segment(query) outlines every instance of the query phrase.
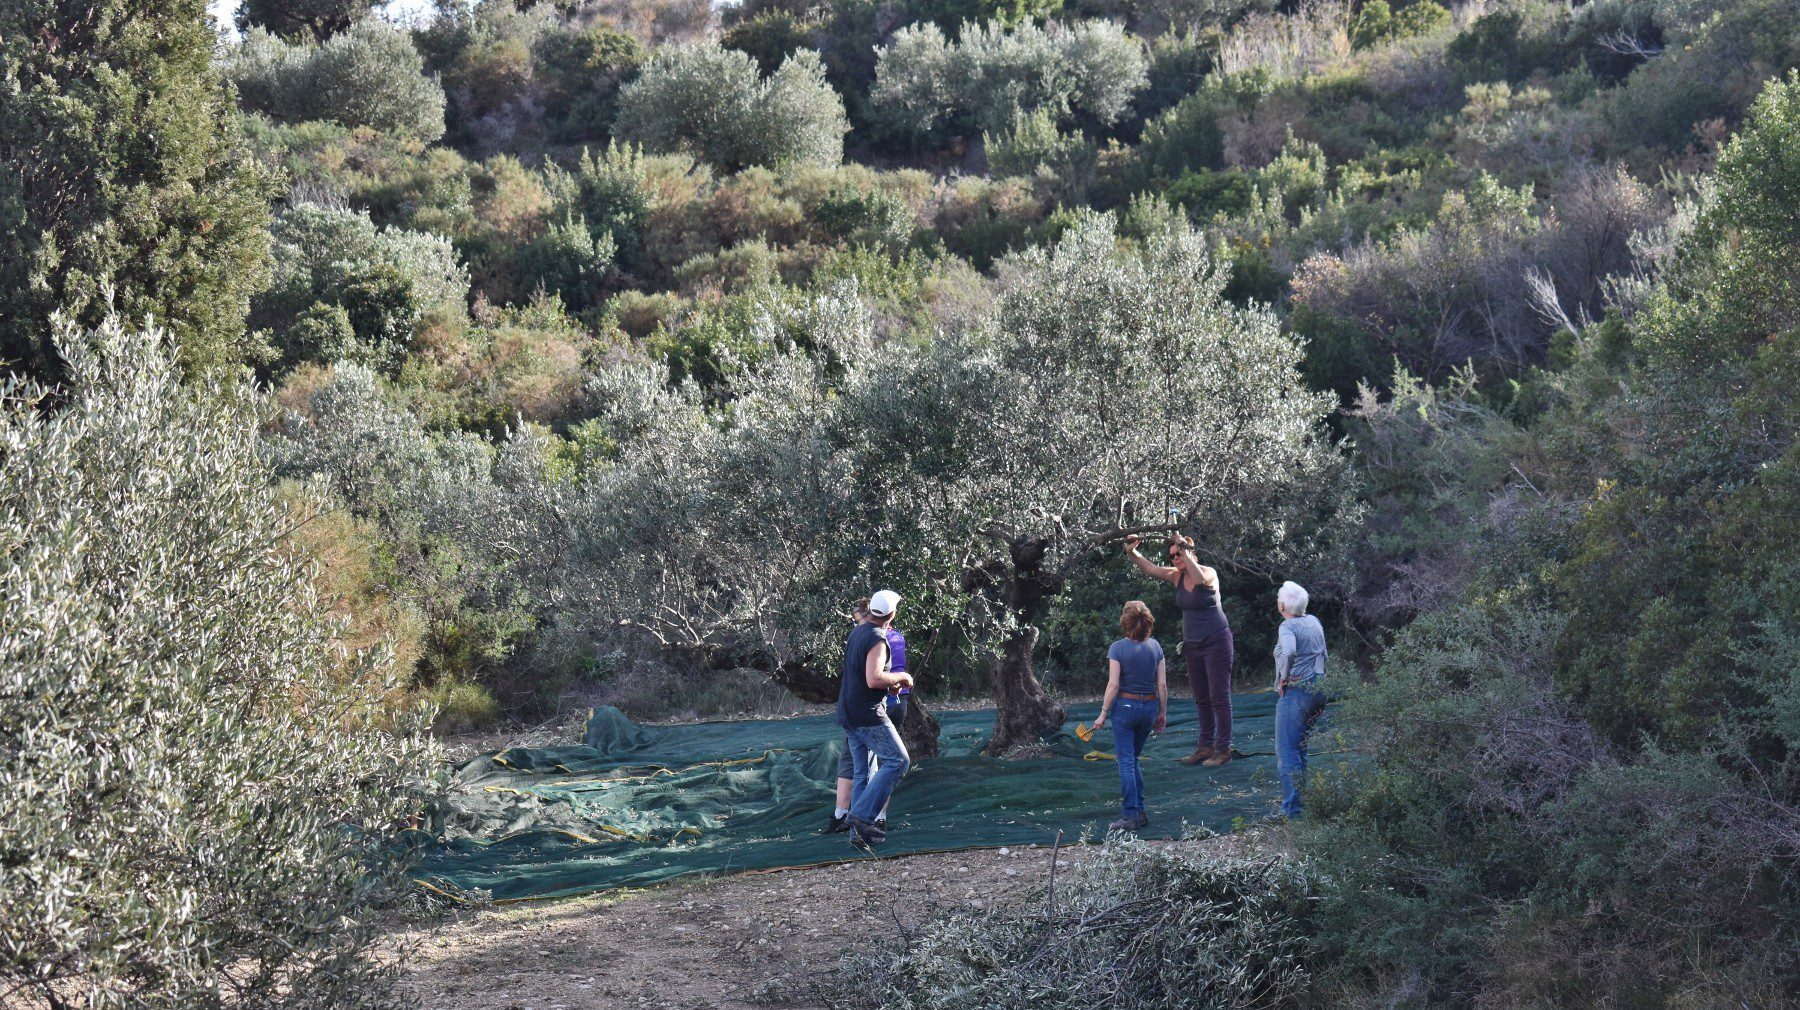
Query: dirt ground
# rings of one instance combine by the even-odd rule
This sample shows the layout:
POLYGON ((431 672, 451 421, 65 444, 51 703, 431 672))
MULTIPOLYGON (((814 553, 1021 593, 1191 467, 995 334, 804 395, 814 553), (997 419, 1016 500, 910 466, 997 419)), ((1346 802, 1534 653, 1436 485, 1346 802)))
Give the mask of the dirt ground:
MULTIPOLYGON (((464 911, 438 926, 399 935, 397 941, 418 943, 404 980, 411 1004, 425 1010, 734 1010, 754 1007, 821 1008, 832 968, 852 938, 909 933, 949 909, 1018 900, 1047 879, 1053 849, 1048 845, 873 859, 821 867, 682 881, 643 891, 464 911)), ((1234 835, 1202 840, 1157 843, 1198 855, 1235 853, 1257 844, 1253 837, 1234 835)), ((1094 847, 1073 845, 1057 852, 1059 877, 1092 856, 1094 847)))

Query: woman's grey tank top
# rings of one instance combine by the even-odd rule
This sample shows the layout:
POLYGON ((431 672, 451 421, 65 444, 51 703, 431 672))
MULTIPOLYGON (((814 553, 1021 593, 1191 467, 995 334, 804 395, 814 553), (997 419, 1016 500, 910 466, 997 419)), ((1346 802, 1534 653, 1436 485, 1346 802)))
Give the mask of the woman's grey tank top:
POLYGON ((1229 627, 1217 590, 1200 585, 1192 589, 1186 588, 1186 577, 1176 583, 1176 603, 1182 614, 1183 638, 1185 642, 1200 642, 1229 627))

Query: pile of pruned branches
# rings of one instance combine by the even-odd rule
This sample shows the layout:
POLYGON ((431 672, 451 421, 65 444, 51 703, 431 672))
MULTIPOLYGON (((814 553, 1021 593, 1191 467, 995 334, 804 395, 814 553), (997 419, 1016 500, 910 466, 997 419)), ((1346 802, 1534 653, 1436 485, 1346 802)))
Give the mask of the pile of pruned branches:
POLYGON ((890 948, 854 955, 842 966, 834 998, 842 1005, 879 1005, 929 1010, 960 1008, 1072 1008, 1258 1007, 1283 1005, 1309 985, 1306 957, 1311 933, 1314 883, 1304 865, 1284 858, 1194 858, 1135 840, 1113 840, 1071 880, 1057 881, 1053 856, 1047 886, 1033 900, 1000 909, 960 911, 932 923, 915 936, 896 935, 890 948))

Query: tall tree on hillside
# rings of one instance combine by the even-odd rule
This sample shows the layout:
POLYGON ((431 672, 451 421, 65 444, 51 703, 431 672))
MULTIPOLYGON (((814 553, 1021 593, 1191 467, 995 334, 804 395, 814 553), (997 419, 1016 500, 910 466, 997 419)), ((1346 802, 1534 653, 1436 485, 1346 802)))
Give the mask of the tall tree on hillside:
POLYGON ((0 6, 0 359, 41 379, 58 379, 63 369, 49 341, 51 313, 63 308, 79 323, 95 324, 111 311, 130 320, 154 317, 176 343, 189 370, 207 370, 243 360, 254 352, 243 327, 249 296, 261 283, 267 261, 267 178, 232 147, 231 101, 212 64, 214 31, 203 0, 18 0, 0 6))
POLYGON ((321 41, 346 29, 374 9, 376 0, 243 0, 234 20, 242 31, 258 25, 277 35, 290 37, 304 34, 321 41))

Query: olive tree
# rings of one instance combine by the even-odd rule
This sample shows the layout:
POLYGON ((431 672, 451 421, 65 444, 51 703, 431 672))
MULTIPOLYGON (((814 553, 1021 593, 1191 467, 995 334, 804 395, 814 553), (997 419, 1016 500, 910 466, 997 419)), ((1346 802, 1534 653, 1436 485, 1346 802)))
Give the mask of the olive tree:
POLYGON ((1224 277, 1197 233, 1177 224, 1151 236, 1140 248, 1121 248, 1108 216, 1082 217, 1053 250, 1037 250, 1005 263, 991 314, 974 325, 947 330, 923 348, 885 341, 853 290, 841 290, 794 309, 771 308, 759 321, 758 343, 778 352, 748 366, 710 422, 684 421, 681 439, 654 436, 628 450, 613 480, 614 498, 593 504, 599 556, 633 559, 611 569, 611 606, 664 641, 761 655, 776 679, 815 701, 832 697, 847 602, 883 584, 902 590, 915 626, 955 620, 987 655, 998 717, 989 752, 1005 753, 1061 723, 1062 713, 1039 686, 1030 663, 1039 621, 1079 560, 1131 533, 1184 527, 1217 562, 1261 572, 1313 573, 1334 554, 1350 509, 1347 472, 1320 425, 1331 398, 1307 391, 1297 373, 1301 347, 1265 308, 1239 309, 1221 297, 1224 277))
POLYGON ((1009 128, 1019 114, 1048 110, 1061 124, 1080 116, 1101 124, 1116 123, 1128 110, 1133 96, 1147 83, 1148 61, 1142 44, 1112 22, 1093 20, 1069 24, 1053 21, 1045 25, 1026 22, 1010 30, 998 22, 964 24, 959 38, 952 43, 935 24, 924 23, 901 29, 879 57, 872 99, 910 129, 929 131, 950 120, 978 131, 997 132, 1009 128))
POLYGON ((657 153, 685 152, 722 170, 735 171, 748 166, 780 166, 796 164, 837 165, 848 125, 842 100, 826 80, 818 55, 810 50, 792 54, 765 79, 750 55, 709 42, 660 48, 645 65, 640 76, 620 90, 614 135, 657 153))
POLYGON ((278 490, 260 453, 246 390, 185 387, 158 331, 129 332, 111 321, 90 337, 64 325, 57 340, 71 380, 54 411, 45 410, 45 390, 13 378, 0 388, 0 669, 0 993, 22 992, 51 1007, 370 1007, 391 1005, 390 970, 370 954, 377 936, 366 912, 399 881, 393 836, 432 794, 424 713, 393 701, 393 670, 384 653, 347 653, 289 536, 309 511, 278 490))
POLYGON ((1349 474, 1321 424, 1332 399, 1307 389, 1297 372, 1303 349, 1266 307, 1239 308, 1221 297, 1226 271, 1208 255, 1202 235, 1173 223, 1134 248, 1121 247, 1109 215, 1082 216, 1053 248, 1033 250, 1003 263, 995 309, 979 327, 941 334, 931 347, 846 398, 844 427, 885 433, 875 464, 913 490, 896 519, 925 556, 956 560, 969 630, 990 651, 990 682, 999 714, 988 752, 1000 754, 1062 723, 1063 711, 1044 693, 1031 668, 1039 621, 1080 559, 1133 533, 1183 528, 1215 563, 1262 573, 1317 571, 1335 557, 1355 510, 1349 503, 1349 474))

